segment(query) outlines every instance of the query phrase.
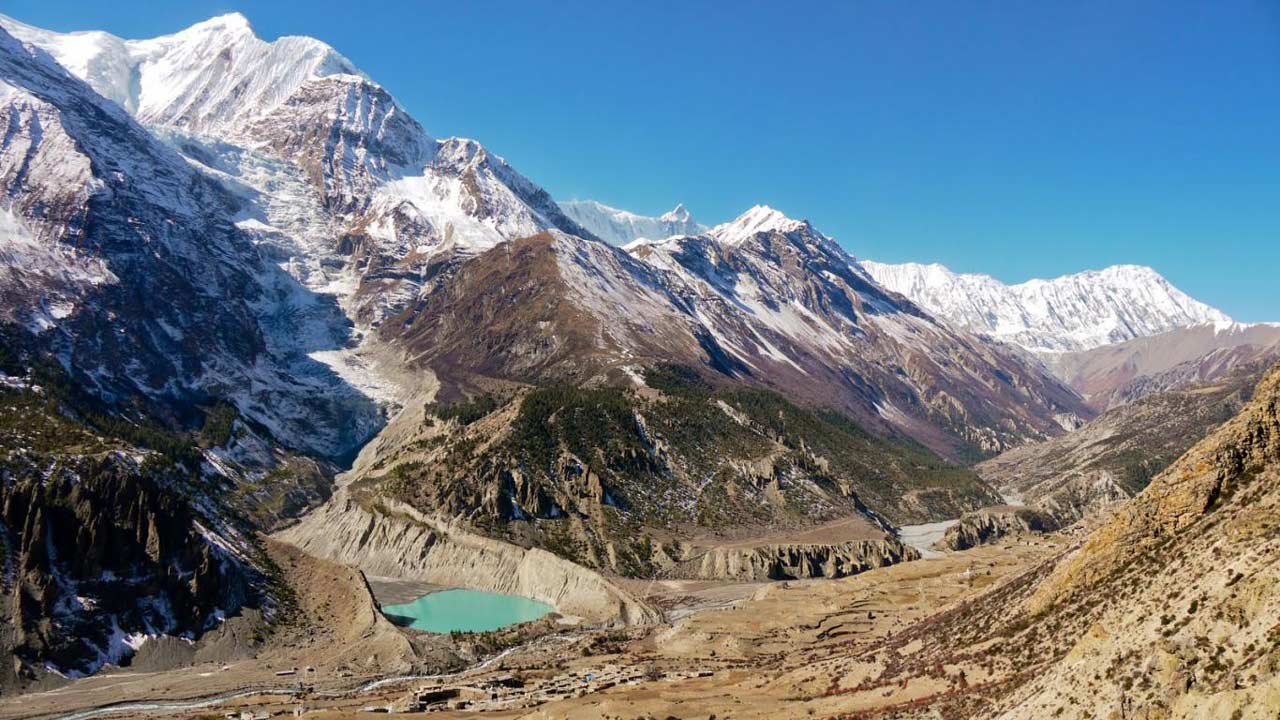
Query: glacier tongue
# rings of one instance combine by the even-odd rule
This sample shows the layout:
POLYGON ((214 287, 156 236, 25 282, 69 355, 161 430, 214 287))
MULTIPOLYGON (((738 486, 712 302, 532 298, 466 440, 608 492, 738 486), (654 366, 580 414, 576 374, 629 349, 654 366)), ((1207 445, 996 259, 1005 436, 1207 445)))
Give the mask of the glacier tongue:
POLYGON ((1118 265, 1047 280, 1037 279, 1009 286, 988 275, 955 273, 940 264, 889 264, 865 261, 860 264, 882 285, 904 295, 931 312, 963 328, 1038 352, 1060 352, 1084 350, 1203 323, 1230 323, 1229 316, 1185 294, 1150 267, 1132 265, 1118 265))

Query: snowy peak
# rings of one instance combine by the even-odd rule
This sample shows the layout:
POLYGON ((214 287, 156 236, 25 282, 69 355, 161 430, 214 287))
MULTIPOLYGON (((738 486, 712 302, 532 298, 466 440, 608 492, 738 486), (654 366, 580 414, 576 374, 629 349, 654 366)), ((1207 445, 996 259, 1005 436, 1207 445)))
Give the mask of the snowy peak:
POLYGON ((682 204, 658 217, 645 216, 616 208, 591 200, 571 200, 558 203, 564 213, 593 234, 613 245, 622 246, 641 240, 661 240, 672 236, 700 234, 708 229, 696 221, 688 209, 682 204))
POLYGON ((245 16, 235 12, 203 21, 177 33, 146 40, 125 40, 103 32, 56 33, 32 27, 0 15, 0 25, 19 39, 47 50, 57 61, 105 97, 116 102, 146 124, 170 126, 192 132, 215 132, 241 128, 280 105, 310 80, 336 75, 364 76, 352 63, 326 44, 308 37, 283 37, 271 43, 257 37, 245 16))
POLYGON ((886 264, 867 261, 861 264, 880 284, 911 299, 924 308, 968 330, 985 334, 1035 352, 1079 351, 1198 324, 1231 322, 1223 313, 1188 296, 1149 266, 1121 265, 1050 279, 1035 279, 1009 286, 988 275, 955 273, 940 264, 886 264))
POLYGON ((590 238, 592 234, 565 216, 546 192, 475 141, 459 139, 435 140, 391 95, 328 45, 314 38, 286 36, 269 43, 257 37, 244 15, 231 14, 209 19, 173 34, 147 40, 125 40, 103 33, 53 33, 0 17, 0 23, 60 60, 69 71, 112 100, 193 163, 249 201, 243 221, 263 231, 262 239, 286 254, 295 277, 312 288, 339 287, 345 292, 398 298, 413 291, 415 271, 440 254, 480 252, 502 242, 553 227, 590 238), (362 288, 358 276, 368 271, 382 279, 362 288), (380 268, 393 266, 398 281, 385 278, 380 268))
POLYGON ((739 245, 762 233, 778 232, 783 234, 802 230, 814 231, 808 222, 789 218, 779 211, 765 205, 756 205, 732 221, 717 226, 708 233, 715 239, 727 244, 739 245))
POLYGON ((678 203, 676 207, 660 216, 659 220, 666 223, 689 223, 693 221, 692 215, 682 203, 678 203))
POLYGON ((195 24, 183 32, 188 33, 199 31, 207 31, 211 30, 218 31, 247 32, 252 33, 252 29, 248 19, 241 12, 232 12, 213 17, 195 24))

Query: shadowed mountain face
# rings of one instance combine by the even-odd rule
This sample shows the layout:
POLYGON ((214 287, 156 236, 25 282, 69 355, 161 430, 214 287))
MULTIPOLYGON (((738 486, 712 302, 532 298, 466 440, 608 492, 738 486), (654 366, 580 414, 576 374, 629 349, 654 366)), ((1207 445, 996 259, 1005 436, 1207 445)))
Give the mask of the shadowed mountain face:
POLYGON ((263 258, 248 237, 229 220, 240 204, 223 186, 192 170, 183 159, 112 104, 69 75, 39 50, 28 49, 0 30, 0 112, 8 117, 10 130, 0 145, 0 180, 7 191, 3 211, 6 242, 0 279, 4 321, 23 328, 67 366, 78 382, 122 406, 137 400, 147 411, 190 423, 195 407, 224 397, 297 448, 328 455, 345 453, 367 437, 377 423, 377 410, 305 353, 342 344, 350 329, 332 299, 316 297, 263 258))
MULTIPOLYGON (((162 453, 89 428, 84 422, 64 416, 67 399, 55 397, 50 375, 41 375, 42 387, 0 387, 0 543, 7 572, 0 603, 7 621, 0 632, 0 647, 14 659, 0 668, 0 687, 10 688, 49 678, 49 672, 72 677, 93 673, 108 664, 124 665, 145 640, 167 634, 195 641, 230 619, 269 606, 269 583, 255 546, 229 516, 213 481, 193 469, 196 449, 171 445, 162 453)), ((139 427, 129 426, 138 438, 146 437, 139 427)))

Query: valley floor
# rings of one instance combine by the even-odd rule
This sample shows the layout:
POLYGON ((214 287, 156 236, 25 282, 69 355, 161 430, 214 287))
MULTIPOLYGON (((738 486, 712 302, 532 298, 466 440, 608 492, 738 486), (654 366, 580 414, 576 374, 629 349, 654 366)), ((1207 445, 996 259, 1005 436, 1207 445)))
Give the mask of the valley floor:
MULTIPOLYGON (((233 662, 155 673, 121 670, 70 683, 62 689, 0 701, 0 718, 109 716, 77 711, 116 705, 110 717, 220 716, 233 710, 289 715, 300 706, 319 717, 354 717, 367 707, 403 706, 412 691, 423 686, 482 687, 496 676, 512 674, 524 687, 495 689, 460 715, 517 718, 707 718, 823 717, 906 704, 990 680, 979 665, 947 667, 938 678, 922 672, 920 679, 884 686, 862 682, 879 674, 878 663, 910 661, 911 646, 878 655, 876 649, 937 613, 1062 550, 1061 541, 1034 537, 879 569, 841 580, 812 580, 769 583, 723 583, 711 581, 633 581, 630 588, 667 612, 665 624, 624 630, 562 628, 546 623, 521 643, 480 664, 442 637, 402 632, 371 613, 372 600, 357 575, 337 565, 312 559, 281 543, 271 547, 292 584, 308 589, 296 628, 272 638, 256 656, 233 662), (297 667, 298 675, 276 676, 297 667)), ((423 590, 376 580, 379 594, 405 595, 423 590)))

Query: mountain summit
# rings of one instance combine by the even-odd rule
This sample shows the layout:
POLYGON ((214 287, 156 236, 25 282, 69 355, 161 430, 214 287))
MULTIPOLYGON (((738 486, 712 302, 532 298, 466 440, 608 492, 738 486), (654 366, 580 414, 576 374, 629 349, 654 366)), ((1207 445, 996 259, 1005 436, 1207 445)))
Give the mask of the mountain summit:
POLYGON ((226 184, 241 201, 236 221, 307 289, 338 294, 360 324, 374 324, 416 293, 426 267, 440 258, 473 255, 507 240, 554 228, 590 238, 591 233, 564 215, 548 194, 474 140, 456 138, 435 140, 390 94, 328 45, 313 38, 285 36, 269 43, 257 37, 245 17, 233 13, 205 21, 173 34, 145 40, 126 40, 101 32, 59 33, 35 28, 0 15, 0 25, 19 39, 45 50, 101 95, 115 102, 209 177, 226 184))
POLYGON ((811 230, 807 221, 799 221, 789 218, 778 210, 765 205, 756 205, 735 219, 717 226, 710 231, 709 235, 726 244, 738 245, 761 233, 779 232, 786 233, 804 230, 807 226, 811 230))

